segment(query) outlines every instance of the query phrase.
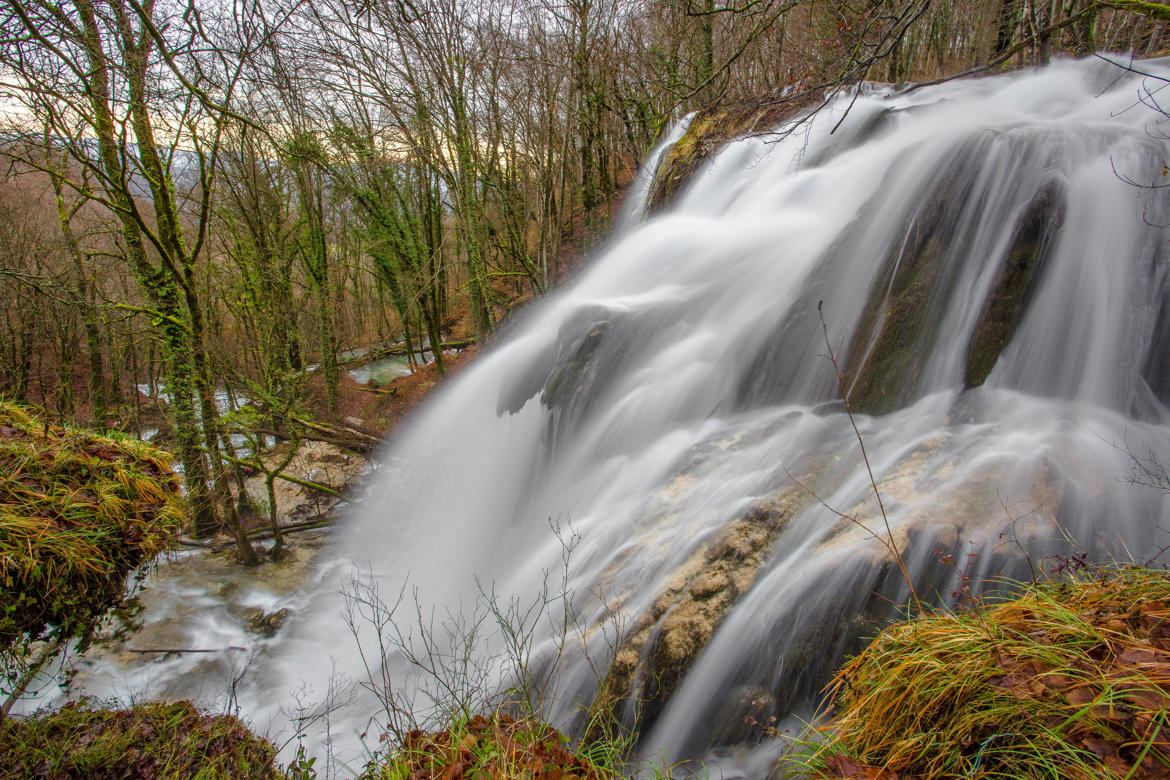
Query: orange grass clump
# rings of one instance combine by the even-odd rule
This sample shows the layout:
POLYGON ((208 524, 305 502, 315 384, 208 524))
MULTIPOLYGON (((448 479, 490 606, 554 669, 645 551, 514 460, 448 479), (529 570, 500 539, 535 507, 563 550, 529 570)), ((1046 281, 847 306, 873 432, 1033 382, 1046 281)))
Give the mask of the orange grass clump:
POLYGON ((1094 572, 1075 581, 1032 585, 1011 601, 983 604, 968 613, 932 615, 890 626, 839 672, 830 687, 831 719, 819 732, 823 740, 790 759, 817 777, 907 780, 914 778, 1170 778, 1170 577, 1166 572, 1132 568, 1094 572))

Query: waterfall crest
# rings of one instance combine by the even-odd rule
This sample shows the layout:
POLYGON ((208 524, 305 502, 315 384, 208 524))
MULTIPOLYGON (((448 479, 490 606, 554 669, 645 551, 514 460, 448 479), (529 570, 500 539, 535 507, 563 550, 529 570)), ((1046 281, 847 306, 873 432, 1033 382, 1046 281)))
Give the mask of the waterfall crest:
POLYGON ((1025 574, 1021 548, 1037 567, 1044 555, 1068 549, 1063 534, 1098 556, 1148 555, 1166 543, 1164 496, 1129 486, 1126 446, 1170 454, 1164 197, 1124 181, 1159 183, 1167 146, 1156 130, 1164 118, 1139 103, 1140 91, 1161 86, 1090 59, 1014 75, 837 101, 794 134, 743 138, 717 154, 670 209, 626 234, 571 287, 546 301, 530 322, 453 384, 386 450, 382 475, 343 552, 388 577, 407 576, 427 604, 454 611, 485 581, 510 594, 533 593, 562 554, 549 521, 569 523, 580 536, 570 570, 576 610, 604 676, 578 655, 561 658, 551 718, 580 729, 582 705, 602 690, 624 700, 616 714, 645 729, 644 745, 673 759, 753 738, 745 714, 763 722, 808 710, 833 667, 908 596, 876 534, 883 525, 837 386, 817 308, 840 362, 895 538, 923 595, 946 601, 961 578, 1025 574), (970 562, 963 572, 938 562, 943 552, 970 562), (600 628, 620 614, 618 641, 600 628))
MULTIPOLYGON (((909 595, 880 539, 885 527, 827 353, 826 338, 837 355, 894 538, 923 598, 945 602, 966 577, 1025 576, 1051 553, 1146 558, 1170 542, 1170 506, 1164 493, 1129 485, 1130 451, 1170 457, 1170 301, 1164 226, 1170 219, 1162 191, 1132 184, 1163 185, 1164 118, 1140 100, 1170 79, 1170 65, 1149 61, 1150 79, 1091 58, 1001 77, 959 81, 906 93, 877 90, 837 100, 794 132, 739 139, 716 154, 667 210, 626 231, 574 284, 543 301, 526 322, 441 392, 384 450, 368 502, 355 516, 326 573, 360 569, 391 595, 405 581, 421 615, 457 615, 484 589, 528 600, 561 565, 564 549, 553 527, 579 534, 568 568, 573 612, 587 649, 559 655, 547 714, 559 726, 582 729, 582 708, 603 692, 617 716, 642 730, 644 747, 669 759, 701 755, 760 737, 759 724, 811 711, 832 668, 904 605, 909 595)), ((339 581, 323 574, 323 586, 300 607, 295 629, 273 641, 238 693, 245 709, 259 719, 278 710, 272 693, 326 689, 338 676, 361 681, 366 669, 340 617, 339 581)), ((359 692, 332 717, 334 746, 374 727, 378 702, 359 692)), ((560 645, 543 621, 537 628, 537 659, 560 645)), ((368 626, 358 638, 377 648, 368 626)))
POLYGON ((635 228, 645 219, 649 199, 666 157, 672 148, 688 130, 695 113, 691 112, 669 126, 651 150, 643 163, 639 166, 637 174, 623 205, 618 225, 618 232, 626 233, 635 228))

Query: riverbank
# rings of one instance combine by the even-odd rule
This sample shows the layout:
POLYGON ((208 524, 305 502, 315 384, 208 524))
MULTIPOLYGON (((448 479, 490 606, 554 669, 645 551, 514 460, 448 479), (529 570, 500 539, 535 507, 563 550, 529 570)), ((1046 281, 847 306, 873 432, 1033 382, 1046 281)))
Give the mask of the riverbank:
MULTIPOLYGON (((797 740, 771 770, 771 778, 828 778, 834 780, 940 780, 944 778, 1164 778, 1170 775, 1170 578, 1164 570, 1085 569, 1035 584, 1009 584, 1020 592, 968 602, 960 612, 936 611, 885 627, 868 647, 838 672, 820 725, 797 740)), ((354 776, 296 754, 285 767, 275 762, 276 747, 232 717, 199 713, 184 699, 195 691, 178 686, 158 701, 120 710, 73 703, 54 714, 0 725, 0 742, 9 758, 0 776, 107 777, 264 777, 296 779, 354 776), (209 734, 194 752, 186 733, 209 734)), ((489 780, 632 777, 649 768, 632 759, 633 741, 617 732, 577 745, 530 714, 515 719, 496 710, 452 716, 441 731, 388 734, 387 750, 371 757, 359 775, 364 778, 478 778, 489 780)), ((320 539, 298 543, 296 560, 256 569, 251 584, 221 578, 235 567, 216 564, 214 555, 189 556, 171 564, 170 582, 207 583, 257 638, 275 634, 285 615, 242 606, 239 596, 261 584, 275 592, 292 585, 320 539)), ((140 648, 121 653, 154 654, 153 666, 170 676, 184 654, 198 659, 197 648, 140 648)), ((157 624, 136 634, 137 641, 164 645, 182 643, 182 637, 157 624)), ((656 777, 691 776, 696 768, 655 767, 656 777)), ((213 665, 196 659, 191 675, 206 681, 213 665)), ((762 740, 783 736, 763 728, 762 740)), ((144 613, 155 597, 144 593, 144 613)))

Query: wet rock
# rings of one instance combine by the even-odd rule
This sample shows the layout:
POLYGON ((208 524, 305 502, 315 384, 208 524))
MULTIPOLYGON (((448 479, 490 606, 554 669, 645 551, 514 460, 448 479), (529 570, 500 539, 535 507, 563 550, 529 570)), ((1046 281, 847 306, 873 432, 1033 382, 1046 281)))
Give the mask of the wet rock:
MULTIPOLYGON (((359 480, 366 463, 364 458, 336 445, 317 441, 302 441, 294 457, 281 473, 288 476, 313 482, 337 491, 345 491, 359 480)), ((273 482, 278 518, 288 521, 299 521, 321 518, 328 514, 338 503, 335 497, 279 477, 273 482)), ((264 473, 256 473, 245 482, 253 504, 261 508, 261 514, 266 517, 268 499, 264 473)), ((272 468, 284 459, 279 450, 273 450, 263 458, 272 468)))
POLYGON ((775 716, 776 702, 775 698, 767 688, 760 686, 739 686, 732 691, 714 719, 715 723, 720 724, 723 730, 723 742, 727 744, 748 744, 757 742, 773 729, 777 721, 775 716))
MULTIPOLYGON (((549 412, 548 442, 555 444, 591 417, 596 410, 604 408, 616 385, 628 375, 635 361, 652 349, 650 345, 664 333, 664 329, 677 321, 682 302, 663 302, 630 312, 616 307, 584 306, 568 319, 559 331, 553 359, 538 361, 536 368, 549 367, 539 389, 541 403, 549 412)), ((521 397, 525 391, 535 392, 530 376, 506 391, 497 404, 497 412, 514 411, 528 401, 521 397)))
MULTIPOLYGON (((735 673, 724 698, 714 703, 708 744, 732 744, 760 736, 772 723, 814 700, 843 658, 861 650, 866 641, 903 610, 910 594, 892 554, 895 547, 906 562, 917 591, 927 604, 962 599, 963 572, 941 559, 964 560, 968 551, 977 550, 985 571, 1027 573, 1023 552, 1056 537, 1066 478, 1042 460, 1025 467, 1012 457, 970 463, 950 433, 925 439, 904 454, 879 477, 878 489, 889 516, 893 544, 873 492, 826 518, 828 530, 815 548, 801 554, 810 560, 849 561, 847 572, 831 564, 804 570, 806 593, 817 594, 815 607, 792 606, 803 617, 777 621, 772 638, 762 640, 758 666, 735 673)), ((854 473, 855 462, 843 456, 842 441, 826 439, 790 476, 777 475, 777 488, 727 524, 707 542, 699 545, 674 569, 649 607, 636 616, 619 643, 593 704, 591 723, 619 719, 627 726, 643 731, 654 722, 732 609, 760 579, 787 525, 819 501, 814 495, 832 495, 838 482, 854 473)), ((661 491, 665 506, 683 499, 691 485, 702 483, 714 452, 753 440, 752 432, 715 439, 700 447, 661 491)), ((620 578, 608 572, 601 576, 598 590, 611 594, 620 578)), ((623 609, 625 596, 618 594, 615 601, 623 609)))
MULTIPOLYGON (((1142 373, 1156 398, 1170 408, 1170 349, 1165 348, 1170 342, 1170 278, 1163 278, 1157 299, 1158 305, 1150 347, 1145 360, 1142 373)), ((1159 257, 1160 262, 1166 262, 1159 257)))
POLYGON ((566 407, 575 399, 588 395, 599 375, 599 364, 603 356, 602 347, 611 328, 610 319, 601 319, 593 324, 576 343, 575 347, 567 345, 569 354, 553 369, 545 383, 541 397, 542 403, 549 408, 566 407))
MULTIPOLYGON (((914 534, 939 548, 995 546, 1006 532, 1023 542, 1033 539, 1052 539, 1058 534, 1058 517, 1064 488, 1063 479, 1044 460, 1022 469, 1016 458, 988 459, 973 464, 965 461, 961 450, 945 456, 951 437, 941 435, 917 444, 879 479, 877 487, 888 513, 893 517, 892 536, 897 549, 908 557, 912 554, 909 543, 914 534)), ((880 543, 866 544, 866 540, 887 540, 882 509, 872 491, 839 518, 830 535, 819 545, 821 549, 848 546, 871 550, 870 559, 875 562, 893 560, 889 548, 880 543)))
POLYGON ((676 571, 649 610, 638 616, 618 648, 594 705, 595 712, 591 722, 602 722, 617 715, 617 707, 623 702, 640 702, 639 721, 652 722, 665 700, 672 694, 725 617, 753 584, 778 535, 793 516, 810 501, 808 493, 793 485, 757 502, 737 520, 726 525, 711 541, 698 547, 676 571), (595 711, 599 708, 612 708, 608 716, 595 711))
POLYGON ((843 374, 855 378, 850 389, 850 401, 855 411, 876 414, 890 412, 915 399, 923 365, 935 341, 958 266, 948 259, 982 161, 982 147, 973 143, 934 188, 921 199, 922 203, 902 232, 906 242, 895 244, 886 256, 845 354, 843 374))
POLYGON ((289 609, 283 608, 270 613, 257 609, 247 611, 251 613, 247 618, 247 627, 249 631, 265 638, 272 638, 280 630, 289 614, 289 609))
POLYGON ((999 355, 1007 345, 1019 322, 1045 265, 1056 234, 1063 222, 1066 200, 1063 186, 1055 179, 1038 192, 1018 222, 1007 254, 997 273, 994 283, 981 312, 969 346, 965 383, 969 387, 981 385, 990 373, 999 355))
POLYGON ((703 109, 693 118, 685 134, 671 149, 662 163, 647 205, 648 214, 668 206, 700 167, 728 142, 752 134, 767 134, 783 123, 821 102, 822 97, 818 92, 766 105, 713 106, 703 109))

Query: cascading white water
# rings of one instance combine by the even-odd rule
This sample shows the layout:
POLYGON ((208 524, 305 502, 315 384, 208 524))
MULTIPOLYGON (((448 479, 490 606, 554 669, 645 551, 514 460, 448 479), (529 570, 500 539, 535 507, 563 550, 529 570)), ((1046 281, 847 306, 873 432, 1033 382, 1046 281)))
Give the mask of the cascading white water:
MULTIPOLYGON (((1166 494, 1130 485, 1127 448, 1170 458, 1170 335, 1164 195, 1126 182, 1161 183, 1166 144, 1158 131, 1165 118, 1141 102, 1142 91, 1165 85, 1093 59, 1013 75, 859 97, 834 135, 850 99, 839 99, 795 132, 735 141, 698 174, 672 207, 617 241, 573 286, 551 297, 422 411, 387 447, 370 497, 339 544, 332 570, 362 569, 391 598, 405 581, 425 618, 465 612, 485 586, 527 602, 559 568, 564 547, 550 526, 571 527, 580 537, 568 565, 574 612, 589 649, 559 659, 548 716, 573 728, 600 684, 589 658, 605 667, 616 649, 623 668, 605 683, 653 699, 617 712, 644 727, 643 747, 671 758, 702 755, 753 738, 743 721, 808 713, 833 666, 908 598, 881 543, 883 524, 849 419, 843 411, 817 308, 840 360, 894 537, 924 598, 946 600, 961 578, 1025 573, 1050 553, 1146 557, 1170 542, 1166 494), (939 561, 943 552, 971 562, 964 572, 939 561)), ((361 656, 342 619, 338 585, 325 584, 299 611, 293 628, 270 643, 237 692, 246 714, 261 719, 305 689, 321 694, 340 677, 367 679, 361 656)), ((337 750, 379 722, 375 699, 354 689, 352 702, 332 715, 330 741, 337 750)), ((555 646, 554 632, 541 622, 538 652, 555 646)), ((378 645, 369 625, 358 626, 367 653, 378 645)), ((1170 67, 1153 61, 1142 66, 1163 79, 1170 67)))
POLYGON ((623 233, 628 232, 636 227, 645 217, 649 199, 663 162, 671 149, 686 132, 694 116, 693 111, 670 125, 639 167, 637 174, 624 203, 618 225, 618 230, 623 233))

